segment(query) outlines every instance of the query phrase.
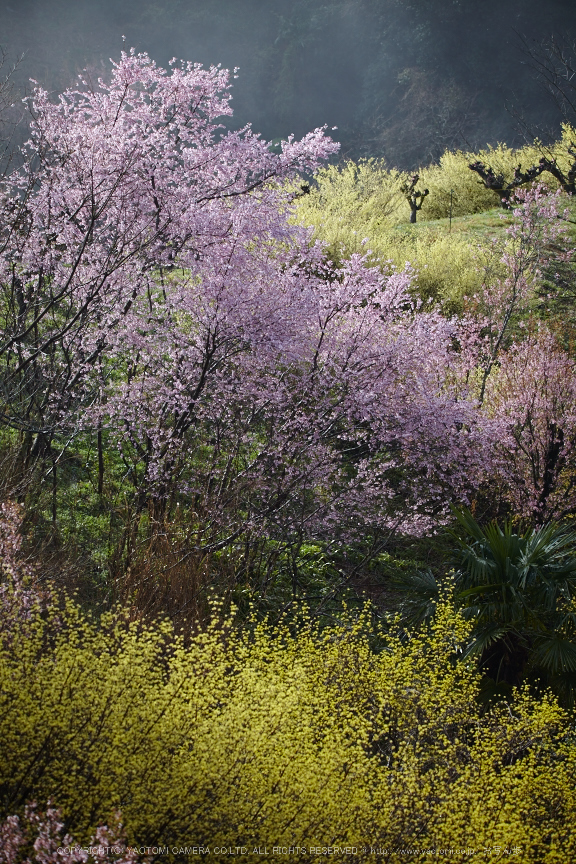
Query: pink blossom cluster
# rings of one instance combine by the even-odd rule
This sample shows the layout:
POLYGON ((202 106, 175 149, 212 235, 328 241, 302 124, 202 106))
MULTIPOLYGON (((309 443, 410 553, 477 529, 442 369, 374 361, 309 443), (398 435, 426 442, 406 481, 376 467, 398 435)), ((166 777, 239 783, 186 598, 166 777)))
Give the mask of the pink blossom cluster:
POLYGON ((9 816, 0 827, 0 864, 114 864, 134 864, 143 860, 136 851, 126 846, 122 831, 122 826, 119 820, 114 830, 102 825, 97 829, 94 837, 85 845, 77 844, 71 836, 65 833, 61 813, 49 803, 45 813, 41 813, 35 804, 26 805, 23 817, 9 816))
POLYGON ((22 509, 13 501, 0 502, 0 634, 7 635, 31 617, 32 610, 48 600, 48 592, 38 584, 33 566, 22 555, 22 509))
POLYGON ((494 417, 498 418, 502 429, 499 445, 504 455, 501 469, 495 473, 505 482, 514 511, 538 522, 562 518, 573 513, 576 506, 576 368, 574 362, 546 327, 540 326, 523 341, 512 346, 500 359, 498 374, 489 378, 486 391, 486 403, 494 417))
POLYGON ((506 230, 508 240, 501 259, 505 272, 505 278, 486 280, 481 293, 470 300, 471 315, 465 328, 463 360, 468 363, 467 376, 474 368, 480 377, 479 399, 483 414, 494 421, 494 460, 486 477, 501 490, 514 512, 538 523, 567 516, 574 511, 576 500, 574 492, 574 446, 576 442, 576 394, 574 362, 552 331, 534 316, 534 306, 542 268, 554 260, 570 260, 573 252, 563 244, 569 212, 561 206, 561 191, 552 193, 540 185, 516 193, 513 212, 515 220, 506 230))

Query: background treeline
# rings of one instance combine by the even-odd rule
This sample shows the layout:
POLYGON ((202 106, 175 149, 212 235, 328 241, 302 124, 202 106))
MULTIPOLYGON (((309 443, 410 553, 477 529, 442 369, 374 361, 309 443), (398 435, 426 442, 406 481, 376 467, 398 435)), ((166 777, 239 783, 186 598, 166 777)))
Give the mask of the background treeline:
POLYGON ((519 144, 520 127, 513 113, 519 114, 530 128, 557 129, 560 114, 538 82, 522 41, 531 49, 556 32, 565 37, 574 29, 574 6, 566 0, 552 0, 544 10, 536 0, 482 0, 329 0, 218 0, 165 0, 161 3, 57 0, 49 3, 37 0, 8 3, 0 3, 0 42, 14 59, 24 54, 17 78, 22 89, 31 76, 53 90, 62 90, 87 65, 97 76, 109 68, 108 57, 117 56, 125 36, 127 45, 146 51, 164 66, 174 56, 241 70, 234 95, 235 124, 250 123, 269 140, 303 133, 319 125, 337 126, 343 154, 355 158, 375 155, 400 168, 410 169, 439 158, 446 148, 476 149, 500 141, 519 144))

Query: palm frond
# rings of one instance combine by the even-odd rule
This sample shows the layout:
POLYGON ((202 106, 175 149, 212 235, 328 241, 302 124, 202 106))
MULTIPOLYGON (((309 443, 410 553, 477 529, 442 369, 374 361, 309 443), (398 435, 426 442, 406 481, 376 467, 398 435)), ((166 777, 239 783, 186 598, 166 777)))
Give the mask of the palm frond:
MULTIPOLYGON (((459 509, 452 505, 451 510, 457 521, 464 530, 466 536, 471 537, 478 542, 482 542, 485 538, 484 531, 472 514, 467 508, 459 509)), ((463 541, 455 531, 451 531, 452 535, 460 544, 463 541)))
POLYGON ((507 625, 500 625, 492 623, 483 627, 476 628, 470 641, 464 653, 464 657, 480 657, 490 646, 503 638, 512 629, 507 625))
POLYGON ((401 619, 404 626, 418 626, 427 621, 431 620, 435 613, 440 591, 440 586, 431 570, 413 571, 407 574, 403 574, 395 580, 404 593, 400 608, 401 619))
POLYGON ((456 574, 457 598, 462 605, 465 617, 473 622, 473 635, 467 650, 468 656, 478 656, 497 682, 505 681, 513 685, 520 683, 526 674, 537 676, 545 686, 552 684, 566 705, 576 701, 576 533, 552 523, 518 533, 510 521, 499 526, 495 521, 481 527, 469 511, 453 511, 457 521, 467 534, 464 538, 454 533, 459 549, 459 568, 456 574))
POLYGON ((541 667, 554 674, 565 672, 576 672, 576 642, 568 639, 557 633, 552 633, 536 641, 531 658, 531 665, 541 667))

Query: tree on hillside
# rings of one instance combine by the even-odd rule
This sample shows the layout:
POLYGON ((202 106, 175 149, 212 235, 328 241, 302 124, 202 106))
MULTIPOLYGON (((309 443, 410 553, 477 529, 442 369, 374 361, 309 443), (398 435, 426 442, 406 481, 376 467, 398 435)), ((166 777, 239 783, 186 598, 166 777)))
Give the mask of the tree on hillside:
POLYGON ((479 175, 485 187, 493 191, 499 196, 501 204, 504 209, 511 209, 510 199, 515 190, 533 181, 549 168, 543 158, 539 164, 530 168, 526 171, 522 171, 522 166, 518 165, 511 180, 507 181, 502 173, 496 174, 493 168, 478 160, 468 165, 470 169, 479 175))
POLYGON ((424 201, 430 192, 427 188, 422 191, 416 189, 419 179, 419 175, 415 174, 401 186, 401 190, 410 208, 410 223, 415 224, 417 220, 417 214, 421 209, 424 201))
POLYGON ((576 379, 573 359, 562 349, 554 335, 543 326, 501 355, 497 369, 487 380, 486 401, 493 416, 501 422, 503 428, 500 446, 505 457, 496 475, 504 482, 513 511, 538 525, 552 519, 564 519, 573 515, 576 510, 575 461, 576 433, 576 379))
POLYGON ((254 194, 272 180, 311 169, 318 159, 336 149, 320 129, 299 143, 287 142, 281 155, 276 155, 249 130, 218 136, 217 116, 229 115, 228 72, 185 64, 166 74, 144 56, 124 55, 108 88, 102 81, 92 93, 84 80, 54 105, 39 87, 31 101, 32 136, 23 153, 24 166, 6 178, 2 192, 3 217, 1 242, 4 331, 0 352, 3 363, 1 416, 4 423, 24 432, 23 458, 48 452, 55 432, 65 430, 73 435, 78 426, 78 408, 93 404, 103 384, 102 362, 118 337, 119 328, 126 326, 140 297, 166 293, 162 274, 176 262, 201 261, 207 250, 224 249, 233 227, 233 201, 252 195, 255 218, 248 235, 267 230, 271 207, 277 206, 274 192, 267 191, 260 207, 254 194))

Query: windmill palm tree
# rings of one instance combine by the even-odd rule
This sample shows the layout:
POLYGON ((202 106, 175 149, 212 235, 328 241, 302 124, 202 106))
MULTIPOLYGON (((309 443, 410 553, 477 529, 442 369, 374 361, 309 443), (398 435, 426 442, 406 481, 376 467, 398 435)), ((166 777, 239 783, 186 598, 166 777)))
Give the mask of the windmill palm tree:
POLYGON ((518 685, 527 675, 551 686, 569 702, 573 704, 576 687, 576 534, 551 523, 516 534, 510 522, 501 527, 494 521, 482 528, 468 511, 454 513, 470 539, 460 542, 460 566, 457 577, 459 598, 465 608, 465 614, 475 622, 473 637, 467 652, 479 657, 483 668, 495 684, 518 685))
MULTIPOLYGON (((465 540, 453 533, 457 541, 456 597, 465 614, 475 624, 466 654, 477 658, 485 674, 485 697, 506 694, 511 688, 527 680, 552 688, 567 706, 576 704, 576 533, 551 523, 518 534, 509 521, 500 527, 495 521, 482 528, 469 511, 453 511, 466 535, 465 540)), ((423 620, 432 608, 438 588, 430 573, 425 580, 420 573, 408 587, 405 607, 412 621, 423 620)))

